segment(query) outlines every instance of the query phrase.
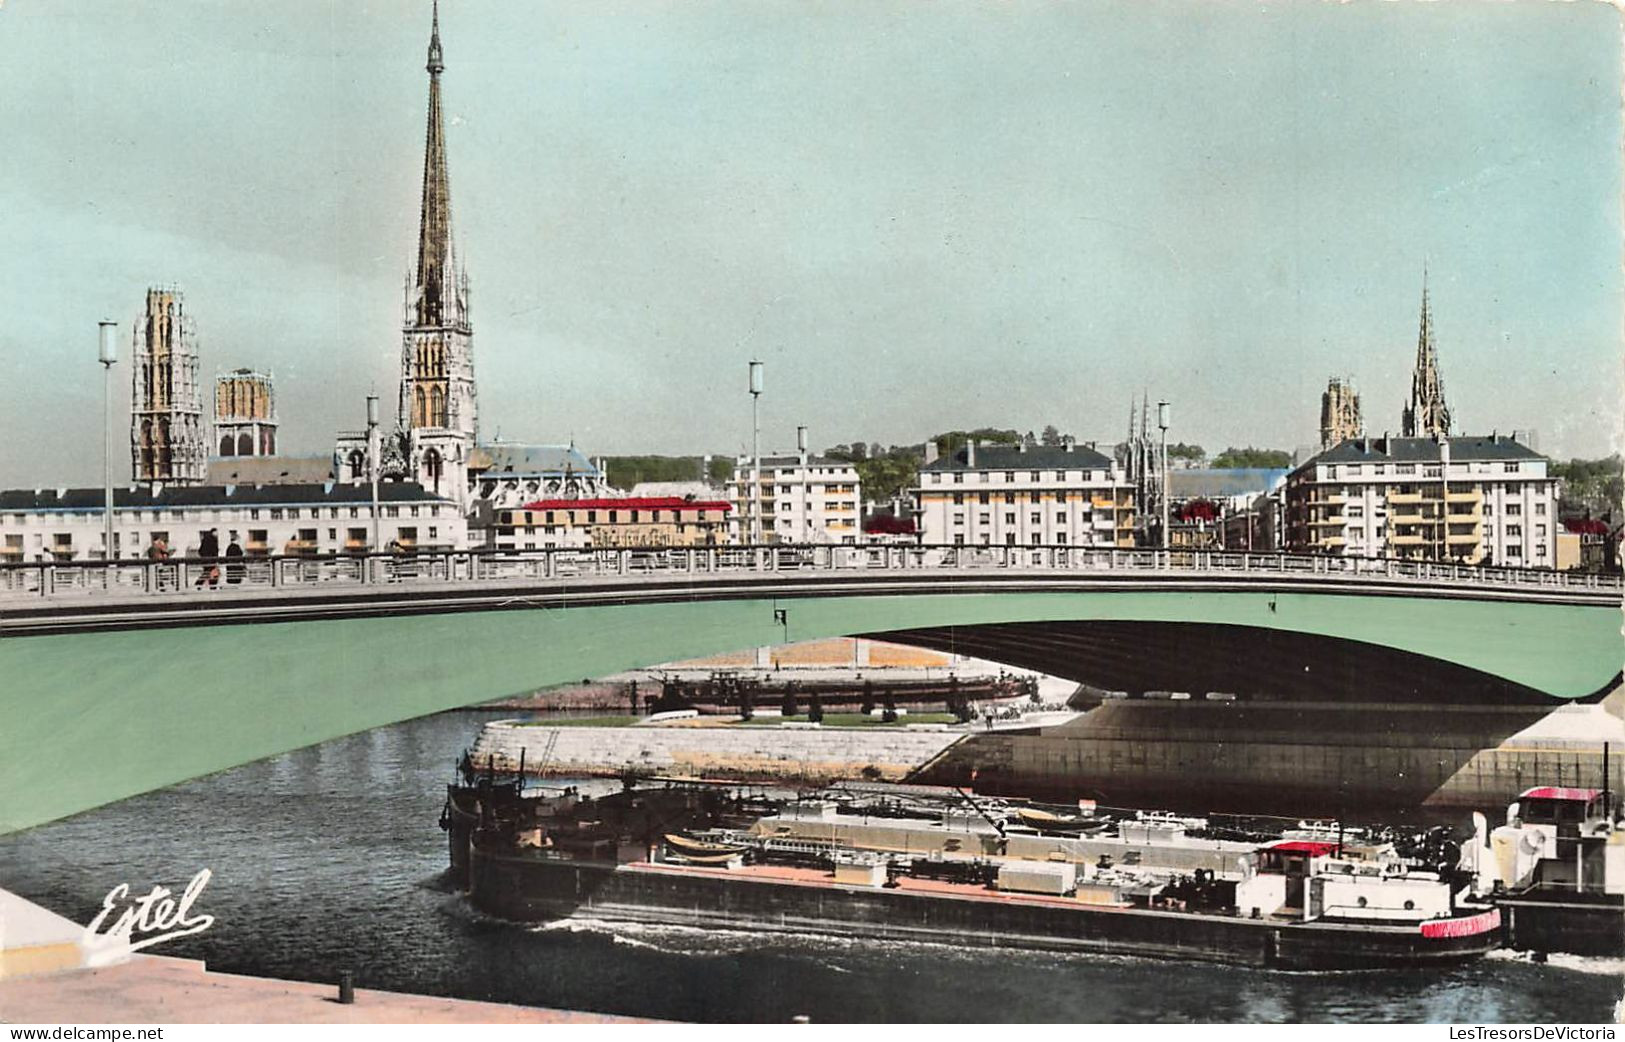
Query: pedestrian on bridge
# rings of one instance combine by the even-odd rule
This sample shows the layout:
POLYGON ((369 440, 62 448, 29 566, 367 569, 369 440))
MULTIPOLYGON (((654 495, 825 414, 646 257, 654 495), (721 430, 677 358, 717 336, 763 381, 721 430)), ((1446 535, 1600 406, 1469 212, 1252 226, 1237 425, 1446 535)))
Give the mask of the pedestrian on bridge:
POLYGON ((203 568, 195 586, 200 589, 206 584, 212 589, 218 588, 220 577, 220 570, 218 563, 220 548, 217 530, 211 529, 202 532, 198 554, 203 562, 203 568))

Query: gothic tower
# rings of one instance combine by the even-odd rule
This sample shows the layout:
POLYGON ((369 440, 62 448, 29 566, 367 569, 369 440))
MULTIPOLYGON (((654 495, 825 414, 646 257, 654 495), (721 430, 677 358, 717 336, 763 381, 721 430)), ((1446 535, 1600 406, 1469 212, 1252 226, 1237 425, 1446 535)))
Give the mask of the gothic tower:
POLYGON ((1450 413, 1445 401, 1430 312, 1426 268, 1424 274, 1417 354, 1410 398, 1402 413, 1402 434, 1407 437, 1449 436, 1451 424, 1450 413))
POLYGON ((198 381, 199 362, 193 323, 184 313, 182 294, 175 288, 152 288, 147 292, 145 312, 135 323, 133 352, 131 442, 133 480, 144 484, 199 484, 206 478, 208 448, 198 381))
POLYGON ((1332 376, 1322 398, 1320 429, 1321 450, 1325 450, 1363 434, 1359 396, 1353 386, 1352 381, 1332 376))
POLYGON ((420 233, 415 267, 405 293, 401 383, 398 407, 401 459, 385 459, 391 475, 418 481, 427 489, 460 501, 465 497, 467 458, 479 434, 466 275, 457 265, 452 244, 450 198, 440 81, 444 68, 436 2, 428 51, 429 97, 420 215, 420 233))

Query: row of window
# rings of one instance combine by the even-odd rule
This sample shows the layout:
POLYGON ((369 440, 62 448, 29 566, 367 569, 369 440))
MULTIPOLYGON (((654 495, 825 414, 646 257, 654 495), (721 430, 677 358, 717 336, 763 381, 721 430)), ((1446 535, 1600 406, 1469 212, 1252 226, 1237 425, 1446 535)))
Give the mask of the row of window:
MULTIPOLYGON (((1328 464, 1321 467, 1325 479, 1336 479, 1342 473, 1348 476, 1359 476, 1365 473, 1365 464, 1348 464, 1344 465, 1328 464)), ((1417 463, 1397 463, 1392 465, 1392 473, 1401 475, 1417 473, 1417 463)), ((1442 464, 1423 464, 1423 477, 1440 477, 1442 464)), ((1520 463, 1515 461, 1505 461, 1500 464, 1499 473, 1520 473, 1520 463)), ((1467 474, 1475 471, 1466 463, 1452 463, 1449 470, 1453 474, 1467 474)), ((1370 474, 1379 476, 1387 473, 1388 464, 1371 464, 1370 474)), ((1494 473, 1494 464, 1479 464, 1476 473, 1494 473)))
MULTIPOLYGON (((968 472, 972 478, 971 483, 994 483, 1001 474, 1003 483, 1011 483, 1017 480, 1018 471, 951 471, 951 483, 965 483, 965 476, 968 472)), ((1061 482, 1105 482, 1111 479, 1108 471, 1053 471, 1053 480, 1061 482)), ((922 476, 922 483, 944 484, 945 472, 925 472, 922 476)), ((1026 472, 1027 480, 1033 482, 1043 481, 1047 472, 1035 470, 1026 472)))
MULTIPOLYGON (((1049 499, 1064 505, 1072 500, 1072 494, 1066 490, 1045 491, 1033 490, 1028 492, 1026 498, 1028 502, 1037 503, 1049 499)), ((1002 503, 1011 504, 1018 502, 1018 492, 1007 491, 1002 494, 1002 503)), ((975 493, 979 504, 989 504, 992 500, 993 493, 986 491, 975 493)), ((1076 493, 1078 502, 1087 506, 1092 502, 1090 493, 1085 491, 1076 493)), ((965 504, 967 493, 955 492, 952 496, 952 503, 957 504, 965 504)), ((1130 504, 1119 504, 1125 507, 1130 504)))
POLYGON ((600 511, 595 509, 584 511, 572 510, 535 512, 531 511, 505 511, 501 513, 501 522, 508 525, 521 524, 532 527, 537 523, 536 514, 541 512, 544 516, 541 523, 545 525, 564 524, 599 524, 599 513, 607 514, 605 524, 679 522, 686 513, 692 520, 700 522, 721 522, 726 517, 722 510, 697 510, 684 511, 677 509, 655 509, 646 511, 635 509, 627 511, 615 510, 600 511), (583 512, 586 516, 584 523, 579 516, 583 512), (561 519, 556 519, 555 514, 566 515, 561 519), (622 514, 628 515, 624 520, 622 514))

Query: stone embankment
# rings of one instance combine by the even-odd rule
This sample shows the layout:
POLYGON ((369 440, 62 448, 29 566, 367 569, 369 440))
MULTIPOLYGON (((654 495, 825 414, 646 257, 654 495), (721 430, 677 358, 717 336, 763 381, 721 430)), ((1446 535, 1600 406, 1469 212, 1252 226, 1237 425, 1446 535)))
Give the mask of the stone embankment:
POLYGON ((962 739, 963 732, 899 727, 832 728, 733 726, 647 727, 549 727, 544 723, 525 725, 508 720, 485 724, 470 754, 481 769, 494 760, 496 770, 518 770, 522 750, 527 773, 541 768, 553 776, 614 776, 630 773, 822 785, 842 779, 900 780, 962 739), (554 748, 543 766, 544 754, 551 740, 554 748))

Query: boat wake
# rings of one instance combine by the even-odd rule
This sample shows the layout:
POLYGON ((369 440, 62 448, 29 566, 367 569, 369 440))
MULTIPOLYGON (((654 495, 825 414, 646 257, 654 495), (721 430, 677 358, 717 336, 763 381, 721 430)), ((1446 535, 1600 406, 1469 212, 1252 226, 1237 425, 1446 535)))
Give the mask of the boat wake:
MULTIPOLYGON (((1605 976, 1625 979, 1625 958, 1583 956, 1560 953, 1553 953, 1547 956, 1544 964, 1551 967, 1590 975, 1605 976)), ((1532 952, 1498 949, 1485 955, 1486 960, 1540 965, 1532 952)))

